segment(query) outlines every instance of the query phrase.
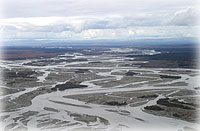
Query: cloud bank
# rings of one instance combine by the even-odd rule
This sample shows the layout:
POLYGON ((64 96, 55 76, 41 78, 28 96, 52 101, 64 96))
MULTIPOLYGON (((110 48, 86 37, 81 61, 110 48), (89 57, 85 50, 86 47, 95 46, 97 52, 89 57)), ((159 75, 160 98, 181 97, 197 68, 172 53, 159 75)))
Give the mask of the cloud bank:
POLYGON ((174 1, 170 0, 161 2, 157 0, 142 1, 136 0, 111 0, 107 1, 103 0, 102 1, 84 0, 39 0, 14 0, 5 0, 3 3, 3 14, 0 20, 0 34, 3 40, 32 39, 62 39, 71 40, 94 39, 134 39, 157 38, 196 37, 197 35, 196 31, 199 26, 199 24, 197 20, 199 11, 196 7, 195 1, 191 2, 190 0, 178 0, 174 1))

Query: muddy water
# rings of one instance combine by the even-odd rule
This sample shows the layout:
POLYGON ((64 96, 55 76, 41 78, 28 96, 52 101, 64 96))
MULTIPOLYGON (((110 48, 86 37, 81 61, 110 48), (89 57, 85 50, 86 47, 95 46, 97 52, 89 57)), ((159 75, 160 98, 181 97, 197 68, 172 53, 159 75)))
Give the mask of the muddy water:
MULTIPOLYGON (((160 71, 163 70, 169 70, 167 69, 153 69, 147 68, 143 69, 134 67, 119 67, 118 61, 123 61, 123 58, 116 60, 111 56, 109 62, 116 62, 116 66, 112 67, 110 65, 106 66, 93 67, 88 66, 78 67, 72 65, 79 65, 88 63, 86 62, 82 62, 62 63, 58 65, 49 65, 41 67, 39 66, 32 66, 22 65, 31 61, 18 61, 4 64, 0 67, 11 70, 14 68, 30 68, 42 73, 38 77, 37 75, 38 83, 44 83, 49 80, 45 80, 51 72, 51 70, 62 69, 67 69, 65 70, 74 69, 105 70, 110 70, 106 72, 99 72, 95 74, 104 78, 88 80, 82 81, 81 84, 89 86, 87 88, 73 89, 48 93, 38 95, 31 100, 32 104, 18 109, 12 112, 1 112, 1 115, 10 115, 1 121, 2 129, 11 124, 15 123, 16 125, 10 128, 10 130, 16 130, 20 127, 25 127, 22 129, 31 130, 59 130, 63 131, 76 129, 85 128, 112 131, 122 130, 123 131, 128 131, 134 129, 140 130, 151 129, 158 129, 162 128, 168 130, 168 129, 175 130, 180 130, 187 126, 188 127, 197 128, 200 126, 197 124, 188 122, 181 120, 159 116, 152 115, 144 112, 143 110, 145 106, 154 105, 158 99, 163 98, 163 96, 161 95, 154 99, 143 105, 135 107, 125 106, 120 107, 103 105, 88 103, 78 100, 70 99, 63 96, 72 95, 87 94, 96 93, 107 93, 129 91, 135 91, 155 89, 173 89, 178 87, 172 86, 156 87, 145 84, 144 83, 149 81, 144 81, 135 83, 119 84, 118 86, 114 86, 110 88, 104 88, 99 85, 94 84, 94 82, 102 81, 107 81, 114 80, 119 81, 123 79, 125 75, 113 75, 112 72, 120 72, 132 70, 145 71, 153 72, 153 74, 161 74, 160 71), (88 123, 84 121, 77 120, 74 114, 78 114, 85 119, 90 119, 83 115, 93 116, 97 119, 88 123), (69 122, 66 124, 62 124, 55 126, 60 122, 51 122, 43 126, 39 126, 42 122, 40 121, 48 121, 46 120, 55 119, 61 122, 69 122), (129 88, 125 86, 133 84, 140 84, 144 84, 138 88, 129 88), (23 113, 30 112, 36 112, 38 113, 33 115, 27 116, 22 116, 23 113), (45 110, 46 107, 51 108, 57 111, 45 110), (18 120, 14 120, 13 118, 19 118, 18 120), (107 111, 109 110, 113 110, 115 112, 107 111)), ((181 86, 174 92, 173 91, 170 95, 181 89, 195 90, 194 87, 200 86, 194 81, 198 81, 199 75, 192 76, 188 74, 180 74, 181 79, 179 79, 167 82, 163 82, 163 84, 170 84, 176 82, 185 82, 189 85, 185 86, 181 86)), ((0 96, 3 98, 10 98, 11 100, 18 97, 23 94, 33 91, 46 86, 53 87, 58 84, 64 84, 67 80, 64 82, 58 82, 51 85, 43 85, 35 87, 28 87, 23 91, 12 94, 5 96, 0 96)), ((88 62, 92 62, 95 58, 87 56, 88 62)), ((83 56, 78 56, 74 55, 75 58, 79 58, 83 56)), ((172 69, 175 70, 185 70, 183 69, 172 69)), ((61 73, 58 70, 57 74, 61 73)), ((197 71, 195 70, 189 69, 192 71, 197 71)), ((108 57, 104 60, 107 61, 108 57)))

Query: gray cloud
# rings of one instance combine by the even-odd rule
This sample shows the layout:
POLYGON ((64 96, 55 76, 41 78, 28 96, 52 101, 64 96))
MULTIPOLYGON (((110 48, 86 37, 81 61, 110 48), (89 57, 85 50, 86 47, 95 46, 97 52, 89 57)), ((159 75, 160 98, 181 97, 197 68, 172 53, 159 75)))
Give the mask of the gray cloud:
POLYGON ((190 26, 198 25, 197 20, 197 10, 195 10, 195 3, 197 0, 192 1, 190 0, 163 0, 165 1, 153 0, 144 1, 138 0, 4 0, 2 5, 3 9, 3 16, 0 20, 0 35, 3 34, 5 39, 29 39, 27 38, 36 39, 84 39, 93 38, 97 39, 106 38, 118 39, 146 37, 177 37, 175 36, 183 37, 194 36, 191 31, 184 28, 190 26), (186 26, 180 28, 177 26, 186 26))
POLYGON ((184 26, 193 25, 197 25, 198 23, 198 19, 199 15, 198 14, 200 13, 199 10, 198 10, 194 8, 188 8, 180 10, 176 12, 175 12, 173 17, 170 22, 170 24, 184 26))
POLYGON ((199 1, 197 0, 193 0, 191 3, 191 0, 161 0, 163 1, 157 0, 144 0, 146 1, 140 0, 3 0, 3 2, 2 7, 4 11, 3 13, 5 18, 24 17, 40 17, 61 16, 74 16, 95 15, 116 14, 125 14, 134 15, 142 12, 147 13, 149 12, 154 13, 159 13, 167 11, 171 11, 188 6, 194 6, 194 4, 199 1))

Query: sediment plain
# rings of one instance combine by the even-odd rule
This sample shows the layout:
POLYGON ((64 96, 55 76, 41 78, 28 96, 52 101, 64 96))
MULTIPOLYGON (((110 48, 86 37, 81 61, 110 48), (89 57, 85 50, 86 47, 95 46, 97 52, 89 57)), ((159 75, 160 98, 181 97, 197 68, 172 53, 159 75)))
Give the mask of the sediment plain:
MULTIPOLYGON (((152 66, 150 60, 138 57, 143 56, 154 55, 162 53, 151 49, 123 48, 107 48, 82 48, 73 52, 68 52, 48 57, 37 57, 29 59, 13 60, 1 60, 2 83, 1 86, 1 110, 0 114, 1 118, 1 126, 4 131, 30 131, 40 130, 55 131, 59 130, 64 131, 117 131, 124 131, 144 129, 150 129, 154 130, 162 128, 162 129, 180 131, 197 130, 200 126, 198 114, 200 107, 198 104, 199 98, 199 85, 198 81, 200 77, 200 73, 198 69, 177 67, 166 65, 161 67, 157 65, 152 66), (139 55, 136 57, 131 55, 139 55)), ((167 61, 173 63, 172 61, 167 61)))

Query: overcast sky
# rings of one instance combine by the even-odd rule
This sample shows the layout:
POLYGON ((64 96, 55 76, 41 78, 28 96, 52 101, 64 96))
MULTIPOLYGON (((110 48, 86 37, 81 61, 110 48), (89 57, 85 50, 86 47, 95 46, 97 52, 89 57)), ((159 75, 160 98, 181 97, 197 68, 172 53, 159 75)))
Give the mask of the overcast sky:
POLYGON ((198 0, 1 0, 0 34, 3 40, 19 40, 24 39, 51 40, 73 40, 108 39, 119 39, 128 40, 154 38, 152 39, 163 38, 173 38, 192 37, 196 37, 196 30, 200 27, 197 21, 198 15, 198 0))

